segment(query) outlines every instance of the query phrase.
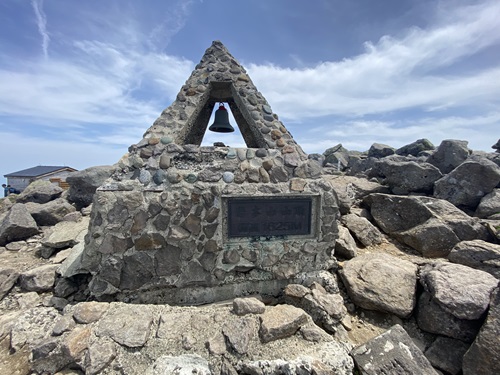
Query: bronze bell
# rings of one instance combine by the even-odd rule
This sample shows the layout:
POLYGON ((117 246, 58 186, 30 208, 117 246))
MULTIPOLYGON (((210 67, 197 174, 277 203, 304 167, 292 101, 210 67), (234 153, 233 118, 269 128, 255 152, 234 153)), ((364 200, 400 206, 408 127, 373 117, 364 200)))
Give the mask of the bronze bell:
POLYGON ((209 128, 209 130, 214 132, 225 133, 234 132, 234 128, 230 125, 228 112, 225 107, 222 102, 217 110, 216 109, 214 122, 209 128))

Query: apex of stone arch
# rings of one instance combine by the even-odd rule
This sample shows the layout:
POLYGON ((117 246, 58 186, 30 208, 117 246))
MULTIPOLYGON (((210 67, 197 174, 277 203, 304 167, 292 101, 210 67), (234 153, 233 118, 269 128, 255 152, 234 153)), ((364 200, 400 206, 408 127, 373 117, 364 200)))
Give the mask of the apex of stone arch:
POLYGON ((304 160, 305 154, 273 110, 263 95, 259 92, 244 68, 230 53, 221 41, 214 41, 206 51, 190 76, 180 90, 172 104, 166 108, 144 135, 144 141, 153 139, 166 144, 174 143, 181 146, 187 144, 200 145, 207 129, 208 123, 214 107, 217 102, 223 102, 228 104, 248 148, 280 149, 284 153, 296 152, 304 160))

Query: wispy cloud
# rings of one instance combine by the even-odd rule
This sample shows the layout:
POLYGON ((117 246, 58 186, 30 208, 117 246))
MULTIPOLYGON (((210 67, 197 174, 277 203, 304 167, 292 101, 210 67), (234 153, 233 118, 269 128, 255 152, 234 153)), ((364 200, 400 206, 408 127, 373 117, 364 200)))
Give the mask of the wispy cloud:
POLYGON ((48 58, 48 53, 50 38, 49 34, 47 30, 47 18, 43 10, 43 0, 31 0, 31 4, 35 13, 38 30, 42 38, 42 50, 43 54, 46 59, 48 58))

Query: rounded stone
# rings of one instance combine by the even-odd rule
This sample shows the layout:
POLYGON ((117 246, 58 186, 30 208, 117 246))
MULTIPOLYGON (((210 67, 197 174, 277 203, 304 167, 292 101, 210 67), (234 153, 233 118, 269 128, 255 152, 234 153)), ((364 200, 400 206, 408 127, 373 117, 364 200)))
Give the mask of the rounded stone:
POLYGON ((222 177, 224 182, 229 183, 233 182, 234 180, 234 174, 231 172, 227 171, 223 173, 222 177))
POLYGON ((252 111, 251 114, 252 119, 257 120, 261 119, 260 118, 260 113, 257 111, 252 111))
POLYGON ((255 151, 252 149, 247 149, 246 155, 246 159, 248 159, 249 160, 254 158, 255 156, 255 151))
POLYGON ((155 183, 155 184, 159 185, 161 184, 166 180, 167 176, 166 172, 164 170, 160 169, 161 170, 157 170, 153 176, 153 180, 155 183))
POLYGON ((262 108, 265 113, 270 115, 272 114, 272 110, 270 106, 267 105, 263 105, 262 108))
POLYGON ((229 148, 227 153, 226 158, 231 159, 233 159, 237 157, 237 154, 235 149, 233 148, 229 148))
POLYGON ((271 132, 271 129, 267 127, 265 127, 265 126, 260 129, 260 130, 262 134, 267 134, 271 132))
POLYGON ((192 173, 191 173, 184 176, 184 180, 189 183, 193 183, 197 181, 197 175, 196 175, 192 173))
POLYGON ((152 178, 150 173, 146 170, 141 170, 138 178, 140 182, 144 185, 146 185, 150 183, 152 178))
POLYGON ((258 157, 262 158, 267 156, 267 150, 262 148, 260 148, 256 151, 255 155, 258 157))
POLYGON ((266 114, 265 113, 263 117, 264 119, 265 120, 271 122, 275 120, 275 119, 272 115, 266 114))
POLYGON ((180 182, 181 178, 180 174, 176 171, 172 170, 169 170, 167 173, 167 178, 170 183, 174 184, 180 182))
POLYGON ((171 137, 167 136, 163 137, 162 136, 161 140, 160 140, 162 144, 169 144, 173 142, 173 139, 171 137))

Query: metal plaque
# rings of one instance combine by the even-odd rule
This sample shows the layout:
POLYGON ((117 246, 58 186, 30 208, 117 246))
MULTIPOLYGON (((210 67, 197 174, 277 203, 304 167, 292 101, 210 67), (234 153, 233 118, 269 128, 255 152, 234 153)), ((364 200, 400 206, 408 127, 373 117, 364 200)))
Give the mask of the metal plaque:
POLYGON ((230 198, 228 201, 228 238, 241 237, 270 236, 299 235, 307 235, 311 233, 312 198, 230 198))

